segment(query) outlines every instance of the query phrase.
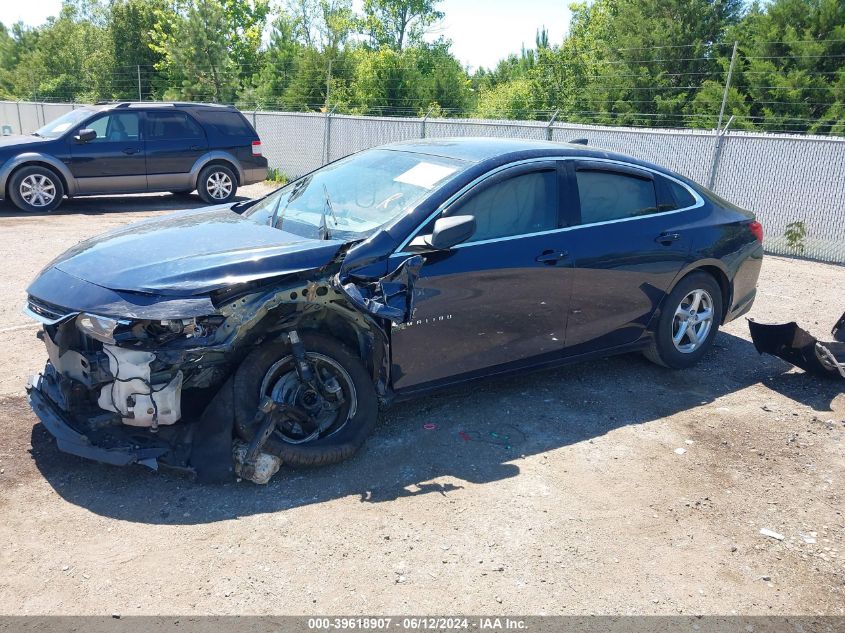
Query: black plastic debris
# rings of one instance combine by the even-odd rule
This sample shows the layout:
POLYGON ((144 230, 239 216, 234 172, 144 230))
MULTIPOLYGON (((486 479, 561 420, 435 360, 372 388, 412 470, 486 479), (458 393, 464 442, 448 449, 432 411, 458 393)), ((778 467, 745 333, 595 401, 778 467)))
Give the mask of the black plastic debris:
POLYGON ((809 373, 820 377, 845 379, 845 313, 831 330, 836 342, 821 342, 799 326, 794 322, 783 324, 761 324, 749 319, 749 327, 753 343, 759 354, 765 353, 776 356, 809 373))

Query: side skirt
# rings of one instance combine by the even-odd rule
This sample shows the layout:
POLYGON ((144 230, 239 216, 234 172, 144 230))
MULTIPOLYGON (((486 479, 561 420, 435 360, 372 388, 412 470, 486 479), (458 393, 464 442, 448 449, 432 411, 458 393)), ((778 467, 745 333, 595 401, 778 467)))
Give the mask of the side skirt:
POLYGON ((396 401, 402 401, 442 389, 487 378, 512 375, 569 365, 589 360, 593 360, 622 354, 640 351, 648 347, 650 334, 648 332, 635 342, 619 346, 576 355, 558 357, 550 359, 533 359, 498 365, 487 369, 451 377, 442 380, 419 384, 395 392, 396 401))

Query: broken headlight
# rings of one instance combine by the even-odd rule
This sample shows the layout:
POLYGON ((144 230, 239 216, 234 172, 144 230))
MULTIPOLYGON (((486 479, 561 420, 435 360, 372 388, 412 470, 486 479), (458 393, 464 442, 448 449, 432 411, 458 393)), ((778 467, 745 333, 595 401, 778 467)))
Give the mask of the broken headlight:
POLYGON ((164 344, 177 339, 203 338, 211 335, 224 320, 222 316, 216 315, 195 318, 154 320, 125 320, 84 313, 78 316, 76 320, 77 328, 86 335, 102 342, 112 344, 129 343, 145 343, 164 344))
POLYGON ((76 325, 78 329, 86 335, 102 342, 114 344, 115 340, 115 333, 120 326, 129 326, 129 322, 125 321, 97 315, 83 313, 76 317, 76 325))

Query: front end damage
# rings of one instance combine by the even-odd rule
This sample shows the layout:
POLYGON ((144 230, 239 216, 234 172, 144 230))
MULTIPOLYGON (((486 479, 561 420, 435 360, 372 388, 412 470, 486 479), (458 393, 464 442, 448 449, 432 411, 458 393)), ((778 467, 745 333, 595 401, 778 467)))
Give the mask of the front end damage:
MULTIPOLYGON (((261 452, 261 444, 281 415, 300 415, 263 401, 256 412, 252 429, 235 429, 233 376, 240 362, 255 348, 280 339, 295 342, 299 331, 316 330, 334 337, 359 354, 373 381, 377 396, 383 402, 390 400, 390 323, 409 320, 413 311, 413 285, 420 267, 416 257, 382 278, 354 278, 340 269, 347 248, 342 248, 329 264, 317 270, 239 284, 210 292, 204 299, 212 309, 208 314, 187 316, 174 312, 163 319, 161 304, 150 299, 133 308, 129 317, 104 316, 92 311, 64 308, 31 293, 25 311, 43 324, 39 334, 50 356, 44 371, 33 378, 27 388, 31 406, 62 451, 112 465, 142 464, 153 469, 163 466, 190 472, 204 482, 229 481, 236 475, 264 484, 279 467, 278 459, 261 452), (252 438, 248 444, 236 438, 252 438)), ((172 302, 172 297, 161 297, 163 303, 172 302)))

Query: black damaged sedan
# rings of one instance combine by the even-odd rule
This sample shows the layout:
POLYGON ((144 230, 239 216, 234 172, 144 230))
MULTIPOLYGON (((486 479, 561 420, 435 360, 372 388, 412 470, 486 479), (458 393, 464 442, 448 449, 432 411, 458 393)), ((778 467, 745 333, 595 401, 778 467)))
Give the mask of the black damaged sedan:
POLYGON ((50 362, 28 387, 30 404, 61 450, 110 464, 164 465, 191 471, 204 481, 231 479, 236 474, 263 483, 283 464, 314 465, 337 462, 356 452, 375 425, 380 405, 432 389, 495 374, 541 368, 636 350, 661 365, 679 369, 694 365, 707 352, 720 326, 750 309, 762 260, 762 228, 752 215, 677 174, 639 160, 578 145, 499 139, 447 139, 399 143, 364 151, 320 168, 259 200, 184 212, 142 222, 78 244, 46 267, 28 289, 26 312, 40 323, 50 362))

